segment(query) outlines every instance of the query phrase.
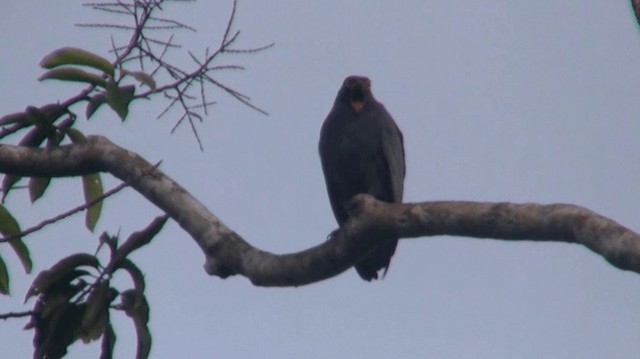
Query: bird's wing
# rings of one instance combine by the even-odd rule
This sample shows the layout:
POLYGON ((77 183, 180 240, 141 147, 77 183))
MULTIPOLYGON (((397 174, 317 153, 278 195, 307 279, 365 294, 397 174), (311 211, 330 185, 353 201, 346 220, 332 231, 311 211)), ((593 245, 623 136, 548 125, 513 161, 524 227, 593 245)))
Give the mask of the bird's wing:
POLYGON ((348 219, 348 213, 343 203, 348 199, 345 190, 345 186, 344 179, 338 175, 342 172, 336 167, 339 163, 338 159, 340 155, 336 144, 332 142, 332 138, 335 134, 335 130, 331 125, 336 115, 333 110, 323 125, 321 132, 319 147, 319 152, 328 195, 331 207, 337 222, 341 225, 348 219))
POLYGON ((404 181, 406 171, 405 164, 405 157, 403 139, 403 135, 393 120, 390 114, 386 113, 389 121, 388 126, 384 126, 387 133, 382 137, 382 148, 384 159, 388 168, 388 172, 390 180, 393 202, 401 202, 403 197, 404 181))

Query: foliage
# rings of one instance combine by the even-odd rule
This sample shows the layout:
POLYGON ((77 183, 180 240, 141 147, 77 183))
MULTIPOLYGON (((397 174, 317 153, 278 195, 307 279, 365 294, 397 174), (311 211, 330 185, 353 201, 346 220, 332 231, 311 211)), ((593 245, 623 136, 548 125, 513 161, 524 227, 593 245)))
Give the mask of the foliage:
POLYGON ((25 302, 34 297, 38 297, 31 313, 31 320, 24 329, 34 329, 35 358, 59 358, 66 354, 68 346, 78 340, 86 343, 102 338, 102 357, 111 357, 116 339, 116 335, 111 325, 110 318, 112 309, 124 311, 134 322, 138 339, 138 358, 147 358, 151 345, 151 335, 147 326, 149 318, 149 309, 144 292, 144 278, 141 271, 127 256, 134 250, 148 243, 160 231, 167 220, 167 215, 156 218, 145 230, 132 234, 122 245, 118 245, 118 237, 104 233, 100 238, 100 247, 105 246, 110 249, 110 261, 106 266, 102 266, 95 254, 77 253, 62 259, 50 268, 39 273, 26 295, 25 302), (112 286, 110 279, 119 269, 127 272, 132 279, 133 288, 120 291, 112 286), (118 296, 121 301, 116 305, 111 305, 118 296))
MULTIPOLYGON (((128 30, 131 36, 122 44, 111 43, 110 59, 91 51, 70 46, 58 49, 44 56, 39 65, 45 70, 38 80, 71 82, 84 86, 76 95, 64 101, 38 106, 29 106, 23 111, 0 117, 0 141, 16 141, 19 146, 46 149, 85 142, 85 135, 77 128, 78 118, 83 116, 89 121, 105 103, 123 121, 128 119, 130 106, 138 100, 160 96, 169 102, 158 118, 165 116, 175 107, 182 111, 171 132, 181 125, 188 122, 198 144, 202 148, 196 125, 203 120, 214 101, 207 100, 210 89, 218 89, 251 108, 262 113, 266 113, 251 103, 249 97, 217 80, 212 74, 221 70, 244 70, 240 65, 219 64, 221 60, 237 54, 256 53, 273 45, 250 49, 234 48, 240 33, 232 30, 236 9, 235 1, 220 43, 213 52, 207 48, 202 59, 188 52, 195 65, 193 69, 183 70, 169 61, 168 54, 180 46, 173 42, 173 35, 163 38, 154 36, 161 31, 196 30, 187 25, 158 15, 163 9, 163 0, 132 0, 107 3, 88 3, 84 5, 111 16, 126 17, 133 25, 127 26, 106 23, 77 25, 88 28, 128 30)), ((148 358, 151 346, 151 334, 148 328, 149 306, 145 296, 145 284, 142 272, 128 257, 131 252, 147 244, 160 231, 167 219, 166 215, 157 218, 145 229, 130 236, 124 243, 120 244, 117 236, 101 234, 98 249, 108 247, 111 260, 104 266, 95 254, 77 253, 60 260, 50 268, 38 274, 26 296, 25 302, 35 297, 36 301, 31 311, 17 315, 13 313, 2 314, 0 318, 28 316, 32 318, 25 328, 34 330, 34 358, 59 358, 66 354, 68 346, 79 340, 86 342, 102 339, 102 357, 111 358, 117 335, 109 320, 114 311, 122 311, 133 320, 138 339, 138 358, 148 358), (133 288, 118 289, 113 286, 111 278, 118 271, 125 271, 132 280, 133 288)), ((53 177, 22 177, 8 174, 3 177, 1 185, 3 206, 0 203, 0 243, 8 243, 19 258, 25 271, 30 274, 33 264, 24 237, 48 225, 81 211, 85 211, 85 226, 93 233, 101 215, 103 202, 112 194, 125 187, 125 183, 105 193, 99 172, 82 175, 84 204, 25 230, 6 205, 6 198, 12 191, 27 188, 31 203, 45 198, 53 177)), ((0 255, 0 294, 10 294, 10 274, 4 260, 0 255)))

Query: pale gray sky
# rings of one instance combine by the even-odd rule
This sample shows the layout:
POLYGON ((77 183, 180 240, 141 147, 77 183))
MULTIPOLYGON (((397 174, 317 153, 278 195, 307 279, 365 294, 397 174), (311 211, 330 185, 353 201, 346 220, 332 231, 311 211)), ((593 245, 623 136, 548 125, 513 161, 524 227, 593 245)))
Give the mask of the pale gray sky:
MULTIPOLYGON (((257 247, 279 253, 295 251, 320 243, 336 225, 326 197, 317 150, 318 132, 345 75, 360 74, 372 78, 374 94, 388 108, 404 133, 407 157, 406 201, 464 200, 581 204, 636 231, 640 230, 640 126, 638 101, 640 33, 627 1, 542 0, 534 2, 493 1, 489 2, 406 1, 401 5, 386 1, 240 1, 236 27, 242 31, 240 44, 250 47, 276 42, 275 47, 264 53, 226 61, 247 66, 248 71, 220 74, 227 83, 248 94, 271 115, 263 116, 216 92, 217 105, 200 129, 206 152, 200 153, 187 126, 169 136, 174 118, 155 119, 163 103, 137 102, 125 124, 105 109, 89 122, 79 118, 79 128, 88 134, 104 134, 152 162, 163 160, 162 169, 204 202, 221 219, 257 247)), ((241 277, 224 280, 207 276, 202 268, 204 258, 193 241, 172 221, 152 244, 133 256, 146 273, 154 339, 152 358, 248 358, 262 356, 286 358, 633 358, 640 350, 640 285, 637 274, 620 271, 578 245, 499 241, 444 237, 402 240, 385 281, 364 284, 352 270, 325 282, 294 289, 258 289, 241 277)), ((95 20, 98 15, 80 7, 80 2, 31 1, 0 4, 0 107, 3 114, 62 99, 78 90, 80 86, 38 82, 40 59, 51 50, 64 46, 82 47, 106 56, 110 45, 108 32, 75 28, 72 24, 95 20)), ((175 39, 197 54, 219 42, 231 1, 167 4, 166 13, 194 26, 200 33, 179 32, 175 39)), ((38 272, 64 254, 94 250, 97 237, 84 229, 82 215, 27 238, 38 272)), ((145 226, 159 212, 130 189, 108 201, 97 230, 128 234, 145 226)), ((23 193, 11 197, 9 203, 25 227, 82 202, 79 179, 57 181, 46 198, 32 207, 23 193)), ((3 358, 30 357, 32 333, 19 330, 25 323, 15 320, 0 324, 0 343, 3 358)), ((24 276, 12 251, 0 246, 0 252, 11 266, 13 298, 0 298, 0 312, 17 310, 34 275, 24 276)), ((118 358, 130 358, 135 348, 130 321, 118 319, 118 358)), ((99 345, 75 344, 68 358, 98 357, 99 345)), ((105 175, 107 188, 117 183, 105 175)))

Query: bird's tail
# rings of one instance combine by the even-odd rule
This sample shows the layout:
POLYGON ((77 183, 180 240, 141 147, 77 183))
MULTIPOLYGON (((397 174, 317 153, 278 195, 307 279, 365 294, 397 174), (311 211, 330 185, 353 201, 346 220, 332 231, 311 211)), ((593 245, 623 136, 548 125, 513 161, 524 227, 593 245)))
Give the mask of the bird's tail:
POLYGON ((378 270, 384 269, 382 276, 383 279, 386 275, 390 265, 390 260, 396 250, 398 239, 385 241, 378 246, 368 255, 365 258, 355 265, 356 271, 363 280, 370 281, 374 279, 378 279, 378 270))

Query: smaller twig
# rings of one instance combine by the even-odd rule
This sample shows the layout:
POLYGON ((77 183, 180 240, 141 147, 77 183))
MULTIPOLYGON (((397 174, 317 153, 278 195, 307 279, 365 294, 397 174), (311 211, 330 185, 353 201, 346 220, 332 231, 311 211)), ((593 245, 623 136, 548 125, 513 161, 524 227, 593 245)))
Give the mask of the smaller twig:
MULTIPOLYGON (((205 86, 205 82, 201 80, 199 81, 200 85, 200 91, 201 103, 205 116, 208 116, 208 108, 206 104, 207 103, 206 96, 205 86)), ((206 47, 205 52, 205 58, 209 58, 209 47, 206 47)))
POLYGON ((221 70, 245 70, 247 69, 243 66, 239 65, 219 65, 217 66, 210 67, 208 68, 210 71, 221 70))
POLYGON ((93 28, 109 28, 114 29, 131 31, 132 30, 136 30, 136 27, 131 26, 127 25, 107 24, 100 24, 96 23, 98 24, 76 24, 74 25, 78 27, 93 28))
POLYGON ((236 31, 233 36, 226 41, 220 49, 221 49, 221 52, 223 52, 227 51, 228 47, 232 44, 238 39, 240 32, 241 31, 236 31))
POLYGON ((123 15, 130 15, 132 14, 128 11, 111 8, 101 7, 94 6, 93 9, 105 12, 118 14, 123 15))
MULTIPOLYGON (((196 106, 201 106, 203 109, 205 116, 208 116, 208 108, 207 104, 206 95, 204 84, 204 81, 199 81, 200 83, 200 90, 201 104, 196 106)), ((196 107, 194 106, 194 108, 198 108, 196 107)))
POLYGON ((27 229, 16 235, 0 238, 0 243, 10 242, 12 240, 23 237, 40 230, 46 226, 57 222, 79 212, 85 210, 95 204, 129 186, 127 183, 123 183, 118 186, 100 196, 95 199, 56 216, 45 220, 34 226, 27 229))
POLYGON ((268 116, 268 112, 254 105, 250 101, 250 97, 239 92, 223 84, 218 81, 207 75, 204 75, 205 79, 217 86, 247 106, 253 109, 258 112, 268 116))
POLYGON ((96 10, 102 11, 115 10, 111 8, 120 8, 125 9, 120 11, 124 11, 126 10, 125 14, 129 15, 133 15, 134 13, 132 9, 132 8, 136 7, 130 4, 126 4, 120 2, 116 3, 84 3, 83 6, 87 7, 91 7, 96 10))
POLYGON ((4 313, 0 313, 0 320, 6 320, 12 318, 19 318, 26 317, 30 316, 34 314, 34 311, 27 311, 23 312, 14 312, 4 313))
POLYGON ((150 20, 151 20, 159 22, 163 22, 171 24, 175 27, 178 28, 182 28, 187 29, 194 32, 198 31, 194 28, 186 24, 170 19, 162 18, 150 16, 150 20))
MULTIPOLYGON (((204 148, 198 132, 192 120, 192 116, 189 116, 189 123, 193 133, 196 138, 197 142, 199 146, 200 151, 203 152, 204 150, 204 148)), ((196 113, 188 112, 190 113, 194 116, 200 118, 201 123, 202 121, 202 120, 199 115, 195 114, 196 113)))
MULTIPOLYGON (((162 51, 158 57, 158 60, 161 61, 165 56, 170 47, 172 47, 173 43, 172 43, 174 36, 173 34, 172 34, 167 41, 162 51)), ((152 76, 162 67, 160 66, 150 74, 152 75, 152 76)))
POLYGON ((112 48, 111 52, 113 52, 117 58, 119 56, 118 53, 119 50, 123 48, 122 47, 118 47, 115 43, 115 41, 113 35, 111 35, 110 38, 112 48))
POLYGON ((156 119, 160 119, 161 118, 165 115, 172 109, 174 104, 179 100, 176 98, 171 97, 168 93, 164 93, 165 98, 170 99, 172 100, 156 118, 156 119))
MULTIPOLYGON (((34 226, 16 235, 4 238, 0 238, 0 243, 8 242, 15 239, 20 238, 40 230, 46 226, 57 222, 72 215, 82 211, 101 201, 106 198, 111 196, 127 187, 131 185, 125 182, 95 198, 95 199, 52 218, 45 220, 34 226)), ((147 175, 161 164, 161 161, 147 171, 140 175, 138 179, 147 175)))
MULTIPOLYGON (((181 46, 176 44, 169 44, 165 41, 163 40, 159 40, 147 37, 144 37, 144 41, 150 43, 156 44, 157 45, 168 46, 174 48, 181 48, 181 46)), ((147 45, 147 51, 151 52, 150 49, 149 45, 147 45)))
POLYGON ((153 25, 151 26, 146 26, 146 29, 153 30, 167 30, 180 29, 184 28, 183 26, 175 25, 153 25))
POLYGON ((261 47, 246 49, 225 49, 225 52, 230 53, 253 53, 262 51, 270 48, 274 46, 275 44, 276 43, 271 43, 269 44, 261 47))
POLYGON ((230 32, 235 18, 237 7, 237 0, 234 0, 232 9, 222 40, 220 47, 220 48, 224 48, 226 46, 228 35, 229 37, 229 32, 230 32))
MULTIPOLYGON (((191 51, 188 51, 188 54, 191 58, 200 68, 204 68, 204 66, 191 51)), ((208 56, 207 57, 208 59, 208 56)))
POLYGON ((20 123, 16 123, 8 127, 3 127, 0 131, 0 140, 19 131, 24 128, 32 126, 31 125, 31 124, 24 122, 20 123))
POLYGON ((218 101, 209 101, 204 103, 191 106, 189 107, 193 109, 203 108, 206 115, 207 108, 208 108, 218 103, 216 102, 218 101))

